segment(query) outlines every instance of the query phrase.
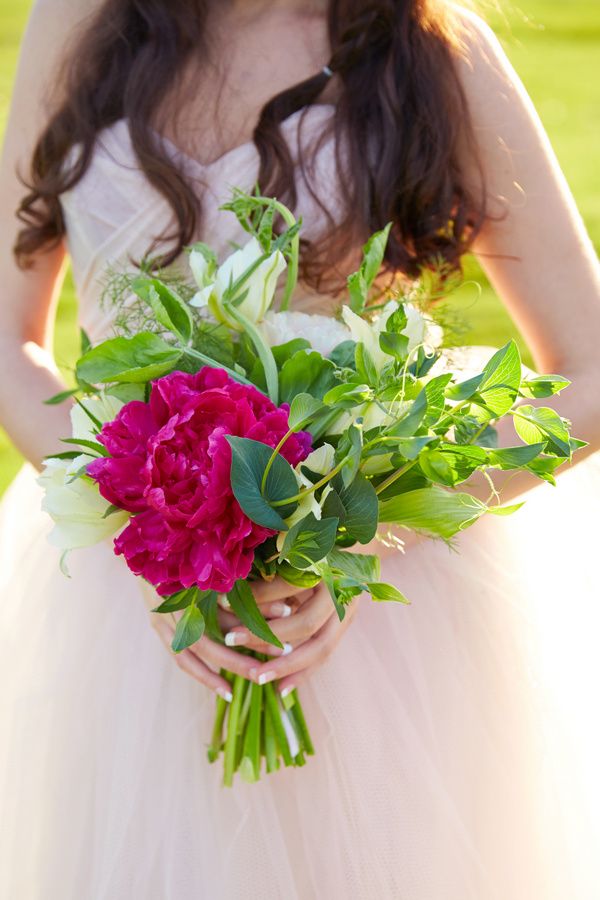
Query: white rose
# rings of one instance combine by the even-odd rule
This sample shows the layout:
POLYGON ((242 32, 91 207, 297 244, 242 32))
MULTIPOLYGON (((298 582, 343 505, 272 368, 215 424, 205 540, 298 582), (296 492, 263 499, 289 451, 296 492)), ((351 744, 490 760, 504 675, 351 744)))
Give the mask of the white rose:
MULTIPOLYGON (((215 319, 238 331, 243 331, 243 327, 231 316, 223 305, 223 299, 226 291, 264 255, 259 243, 252 237, 245 247, 232 253, 218 269, 212 283, 209 279, 209 269, 199 260, 194 258, 195 276, 200 288, 199 292, 191 302, 193 306, 201 307, 207 305, 215 319)), ((239 312, 254 324, 260 323, 272 303, 278 279, 286 267, 286 261, 281 251, 275 251, 262 262, 243 283, 236 294, 228 300, 234 300, 239 296, 247 295, 236 307, 239 312)))
POLYGON ((330 316, 314 315, 293 311, 276 312, 270 311, 266 315, 261 325, 261 332, 266 342, 271 346, 276 346, 300 337, 308 340, 312 348, 326 358, 338 344, 351 339, 351 334, 347 327, 342 323, 330 316))

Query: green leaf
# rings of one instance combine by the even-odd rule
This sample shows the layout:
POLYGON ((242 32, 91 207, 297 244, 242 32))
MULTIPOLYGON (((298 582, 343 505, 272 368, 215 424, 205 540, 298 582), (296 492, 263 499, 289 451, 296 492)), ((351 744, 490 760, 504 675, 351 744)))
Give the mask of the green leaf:
POLYGON ((341 462, 345 459, 341 474, 344 485, 348 486, 355 478, 360 466, 362 454, 363 442, 363 430, 352 423, 344 434, 338 445, 335 456, 336 462, 341 462))
POLYGON ((463 382, 452 385, 446 390, 446 397, 453 401, 462 402, 472 397, 476 394, 478 387, 482 383, 485 376, 482 373, 463 382))
POLYGON ((338 518, 323 518, 319 521, 312 512, 290 528, 286 536, 280 555, 280 559, 286 559, 293 566, 298 569, 305 569, 326 557, 333 547, 335 542, 338 524, 338 518))
POLYGON ((476 402, 482 402, 495 418, 506 414, 512 407, 517 397, 522 376, 522 365, 519 351, 515 341, 511 340, 505 347, 495 353, 485 366, 483 372, 483 378, 478 388, 476 402))
POLYGON ((556 485, 556 480, 553 473, 565 462, 564 458, 548 457, 538 457, 526 466, 526 469, 540 479, 549 483, 554 486, 556 485))
POLYGON ((181 357, 182 351, 170 345, 159 336, 150 332, 143 332, 131 337, 119 337, 108 340, 96 346, 81 358, 76 365, 77 376, 90 383, 125 382, 144 383, 162 376, 173 370, 181 357))
POLYGON ((291 404, 288 419, 290 429, 296 431, 303 427, 323 409, 323 404, 320 400, 313 398, 310 394, 302 393, 295 396, 291 404))
POLYGON ((454 445, 442 444, 438 448, 425 450, 419 458, 419 464, 423 472, 431 481, 450 486, 454 486, 467 480, 472 475, 474 471, 485 466, 488 459, 487 451, 480 447, 467 445, 454 445))
POLYGON ((525 504, 524 502, 519 503, 507 506, 489 506, 487 512, 490 514, 502 517, 511 515, 520 510, 525 504))
POLYGON ((106 394, 116 397, 124 403, 128 403, 134 400, 145 402, 146 390, 146 384, 125 384, 116 384, 106 389, 106 394))
POLYGON ((369 289, 363 274, 360 270, 348 276, 347 283, 349 298, 349 306, 355 313, 360 314, 364 309, 367 302, 369 289))
POLYGON ((159 606, 151 611, 159 614, 165 614, 179 611, 186 608, 195 601, 195 597, 198 589, 194 587, 186 589, 171 595, 163 600, 159 606))
POLYGON ((355 360, 356 370, 360 377, 366 381, 366 383, 376 388, 379 381, 379 374, 371 355, 365 346, 362 342, 357 342, 355 350, 355 360))
POLYGON ((498 467, 504 470, 509 470, 526 466, 543 452, 545 446, 545 442, 530 445, 505 448, 490 451, 489 456, 489 463, 491 466, 498 467))
POLYGON ((280 385, 280 401, 290 403, 298 393, 307 393, 318 399, 322 399, 325 395, 337 382, 334 364, 316 352, 299 351, 286 361, 281 369, 279 385, 280 385))
POLYGON ((221 629, 218 618, 218 608, 217 593, 214 591, 204 591, 197 602, 205 620, 205 630, 208 637, 216 643, 224 643, 223 635, 221 629))
MULTIPOLYGON (((124 512, 123 509, 111 503, 107 508, 102 517, 102 519, 106 519, 113 515, 124 512)), ((87 466, 84 468, 87 469, 87 466)))
POLYGON ((78 391, 78 389, 72 389, 63 391, 53 396, 48 399, 43 401, 45 405, 56 405, 60 404, 70 398, 74 396, 78 391))
POLYGON ((388 355, 401 361, 405 360, 408 354, 409 342, 409 336, 387 331, 382 331, 379 337, 379 345, 382 351, 388 355))
POLYGON ((308 589, 313 587, 321 581, 320 575, 308 570, 298 570, 285 561, 278 565, 277 574, 290 584, 303 589, 308 589))
POLYGON ((445 408, 446 396, 446 389, 452 378, 451 372, 434 377, 424 385, 424 389, 427 402, 427 411, 423 423, 426 427, 432 427, 438 422, 445 408))
POLYGON ((297 508, 297 501, 275 509, 270 504, 297 495, 299 490, 297 478, 291 466, 281 455, 277 454, 267 476, 264 493, 261 490, 263 476, 273 452, 272 448, 260 442, 245 438, 229 435, 225 435, 232 449, 231 478, 231 485, 235 496, 242 509, 251 520, 264 527, 279 531, 287 531, 288 527, 284 520, 297 508))
POLYGON ((81 447, 92 452, 97 456, 105 457, 109 457, 110 455, 109 451, 102 445, 96 442, 83 439, 70 438, 60 439, 64 443, 81 447))
POLYGON ((309 341, 303 338, 295 338, 283 344, 272 347, 272 352, 278 369, 281 369, 285 362, 300 351, 307 350, 311 350, 311 345, 309 341))
POLYGON ((410 461, 415 460, 426 446, 432 442, 438 439, 434 434, 429 436, 421 436, 406 438, 399 438, 393 445, 387 444, 381 445, 381 450, 385 451, 386 445, 388 448, 388 453, 390 448, 396 453, 400 454, 403 458, 410 461))
POLYGON ((179 653, 196 643, 203 636, 205 627, 204 617, 198 608, 195 603, 191 603, 187 608, 178 622, 171 646, 174 653, 179 653))
POLYGON ((189 307, 179 295, 171 288, 156 278, 149 278, 142 276, 134 280, 132 287, 133 292, 142 300, 150 306, 158 322, 181 339, 185 345, 191 340, 193 330, 193 320, 189 307))
POLYGON ((80 356, 81 356, 88 352, 92 347, 92 343, 86 331, 82 326, 79 330, 80 338, 80 356))
POLYGON ((337 476, 332 482, 332 490, 328 495, 323 505, 323 516, 335 515, 343 509, 339 524, 344 527, 349 538, 361 544, 368 544, 374 537, 377 529, 378 517, 378 499, 373 486, 360 472, 349 486, 345 486, 341 477, 337 476))
POLYGON ((356 342, 352 340, 346 340, 337 345, 329 355, 329 358, 334 364, 340 368, 354 368, 355 362, 355 354, 356 342))
POLYGON ((227 595, 233 613, 252 633, 260 639, 281 649, 283 645, 272 631, 257 604, 249 584, 243 580, 238 580, 231 591, 227 595))
POLYGON ((380 602, 385 601, 399 602, 405 604, 410 604, 410 601, 394 586, 390 584, 379 582, 369 582, 367 586, 373 600, 380 602))
POLYGON ((380 561, 378 557, 374 555, 343 551, 335 547, 328 554, 327 561, 331 569, 361 582, 378 581, 380 576, 380 561))
POLYGON ((381 522, 401 525, 415 531, 448 539, 471 525, 486 512, 487 508, 485 504, 468 494, 449 491, 435 485, 427 488, 399 494, 379 503, 379 518, 381 522))
POLYGON ((519 406, 514 413, 514 423, 518 436, 527 444, 544 443, 548 451, 565 458, 571 458, 571 451, 569 431, 564 421, 552 408, 527 406, 519 406))
POLYGON ((323 403, 328 406, 334 406, 344 409, 349 409, 359 405, 371 399, 374 394, 368 384, 349 382, 338 385, 327 392, 323 398, 323 403))
POLYGON ((424 421, 428 407, 427 392, 423 388, 406 412, 402 415, 398 421, 387 429, 385 433, 392 436, 405 438, 412 437, 424 421))
POLYGON ((520 396, 533 399, 545 398, 559 393, 571 384, 569 380, 557 375, 542 375, 534 378, 523 381, 520 388, 520 396))

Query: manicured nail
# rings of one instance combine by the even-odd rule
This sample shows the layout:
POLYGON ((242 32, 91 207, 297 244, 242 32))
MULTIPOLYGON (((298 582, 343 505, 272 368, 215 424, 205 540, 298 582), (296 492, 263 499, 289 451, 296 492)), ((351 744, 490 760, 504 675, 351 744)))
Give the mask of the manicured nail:
POLYGON ((225 636, 225 644, 229 647, 233 647, 243 645, 246 641, 247 637, 245 633, 241 632, 228 632, 225 636))
POLYGON ((258 679, 257 683, 262 686, 272 681, 276 678, 276 673, 273 671, 268 671, 261 674, 258 679))
POLYGON ((226 594, 219 594, 217 600, 218 604, 225 609, 230 609, 231 605, 228 600, 226 594))
POLYGON ((272 616, 276 617, 285 618, 291 616, 292 612, 292 608, 288 605, 282 602, 276 602, 272 604, 270 612, 272 616))
POLYGON ((287 685, 280 693, 281 698, 284 699, 292 693, 295 689, 296 688, 292 685, 287 685))
POLYGON ((233 694, 229 691, 222 688, 218 688, 216 692, 218 695, 228 703, 231 703, 233 699, 233 694))
POLYGON ((293 649, 292 645, 288 643, 284 643, 283 646, 282 653, 281 651, 281 656, 285 656, 290 654, 291 653, 293 649))

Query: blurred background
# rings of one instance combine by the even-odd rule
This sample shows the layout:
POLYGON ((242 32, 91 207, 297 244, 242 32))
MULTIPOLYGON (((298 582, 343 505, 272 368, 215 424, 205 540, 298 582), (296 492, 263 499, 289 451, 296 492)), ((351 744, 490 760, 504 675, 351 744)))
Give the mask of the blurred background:
MULTIPOLYGON (((516 5, 500 0, 489 7, 484 3, 483 11, 501 39, 508 54, 535 102, 576 198, 585 221, 598 249, 600 240, 600 0, 522 0, 516 5)), ((464 279, 468 282, 449 301, 458 307, 468 326, 465 343, 501 345, 512 335, 519 340, 526 359, 527 350, 502 305, 491 289, 474 261, 468 260, 464 279)), ((0 0, 0 141, 4 129, 21 37, 31 4, 30 0, 0 0)), ((55 357, 68 378, 77 349, 76 304, 71 281, 68 277, 58 311, 55 336, 55 357)), ((19 469, 20 458, 0 431, 0 493, 19 469)))

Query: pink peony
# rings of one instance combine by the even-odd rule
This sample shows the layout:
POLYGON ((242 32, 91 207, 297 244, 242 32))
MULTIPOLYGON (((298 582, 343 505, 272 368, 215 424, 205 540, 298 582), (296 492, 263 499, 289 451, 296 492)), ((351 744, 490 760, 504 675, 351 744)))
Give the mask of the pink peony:
MULTIPOLYGON (((103 497, 111 503, 134 514, 125 530, 115 539, 115 552, 124 556, 130 569, 156 586, 162 597, 192 586, 226 593, 250 572, 256 548, 275 532, 254 523, 246 516, 233 495, 230 482, 231 449, 225 435, 245 436, 274 448, 288 430, 288 405, 277 407, 256 388, 235 383, 223 370, 206 367, 196 374, 173 373, 153 382, 149 404, 134 400, 123 407, 114 421, 104 424, 99 439, 112 456, 95 460, 87 467, 103 497)), ((302 432, 288 438, 281 452, 292 466, 306 458, 311 448, 311 435, 302 432)))

